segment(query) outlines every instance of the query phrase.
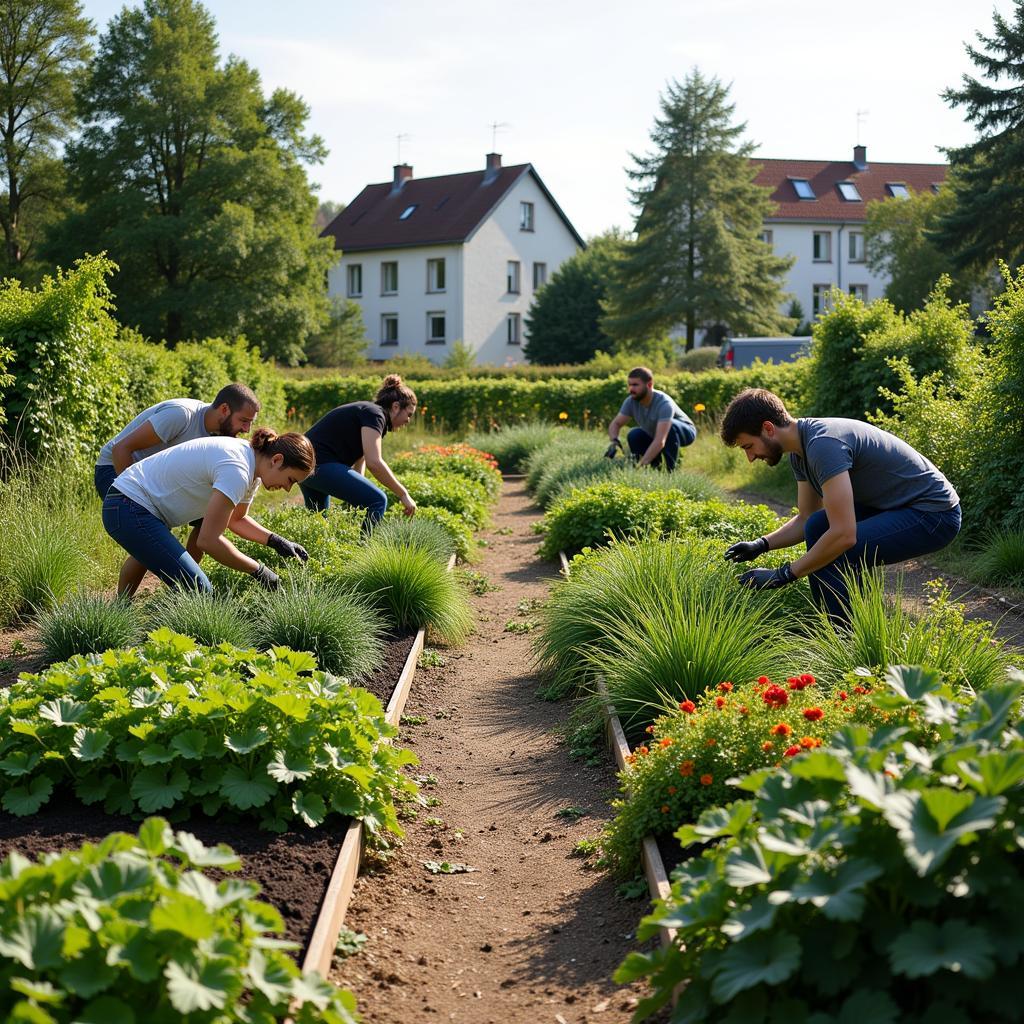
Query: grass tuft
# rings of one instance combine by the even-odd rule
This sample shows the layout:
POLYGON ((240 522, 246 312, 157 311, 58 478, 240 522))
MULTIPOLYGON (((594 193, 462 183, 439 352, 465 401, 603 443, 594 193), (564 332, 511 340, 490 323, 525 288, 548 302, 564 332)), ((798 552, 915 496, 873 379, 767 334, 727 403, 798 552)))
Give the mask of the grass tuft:
POLYGON ((147 605, 146 612, 152 628, 166 627, 191 638, 202 645, 211 646, 227 643, 240 648, 249 648, 256 645, 258 634, 252 613, 240 598, 228 593, 209 594, 187 589, 161 587, 147 605))
POLYGON ((48 662, 52 663, 65 661, 74 656, 98 653, 114 648, 129 647, 139 640, 141 622, 138 606, 130 602, 93 593, 80 593, 72 596, 62 603, 41 612, 37 619, 40 645, 48 662))

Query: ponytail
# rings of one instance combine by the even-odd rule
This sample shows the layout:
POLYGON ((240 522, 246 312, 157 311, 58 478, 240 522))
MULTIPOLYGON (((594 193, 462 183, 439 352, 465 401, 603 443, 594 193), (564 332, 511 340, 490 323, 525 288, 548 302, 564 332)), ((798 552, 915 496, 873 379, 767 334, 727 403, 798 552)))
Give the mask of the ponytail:
POLYGON ((249 442, 255 453, 269 457, 279 454, 283 456, 283 467, 297 469, 311 473, 315 467, 315 457, 312 444, 304 434, 292 432, 279 435, 269 427, 260 427, 255 430, 249 442))
POLYGON ((396 374, 389 374, 384 379, 374 402, 386 410, 390 410, 391 404, 398 402, 401 410, 417 403, 416 395, 411 388, 404 384, 400 375, 396 374))

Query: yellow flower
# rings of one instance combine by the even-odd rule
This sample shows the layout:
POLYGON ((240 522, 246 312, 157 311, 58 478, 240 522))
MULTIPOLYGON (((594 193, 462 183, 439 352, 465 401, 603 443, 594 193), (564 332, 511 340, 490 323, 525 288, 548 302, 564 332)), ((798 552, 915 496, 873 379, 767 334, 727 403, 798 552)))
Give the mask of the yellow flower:
POLYGON ((564 421, 568 419, 568 413, 564 411, 559 413, 559 420, 564 421))
POLYGON ((697 403, 694 408, 697 413, 705 411, 706 406, 702 403, 697 403))

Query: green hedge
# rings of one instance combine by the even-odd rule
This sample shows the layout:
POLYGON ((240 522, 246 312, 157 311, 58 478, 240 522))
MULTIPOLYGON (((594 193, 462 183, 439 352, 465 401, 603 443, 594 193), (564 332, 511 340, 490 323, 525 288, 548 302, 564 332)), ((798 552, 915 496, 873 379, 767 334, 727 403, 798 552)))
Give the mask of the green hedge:
MULTIPOLYGON (((426 421, 455 430, 474 429, 529 420, 561 421, 583 426, 606 422, 618 412, 626 393, 624 376, 605 378, 555 378, 539 380, 503 377, 407 380, 419 399, 419 408, 426 421)), ((805 361, 778 365, 762 364, 740 371, 713 371, 657 376, 656 386, 672 395, 681 407, 696 419, 695 406, 704 405, 703 417, 722 411, 734 395, 746 387, 766 387, 776 392, 792 407, 799 412, 806 379, 805 361)), ((286 401, 301 419, 315 420, 338 405, 372 398, 380 382, 380 377, 349 376, 285 381, 286 401)))

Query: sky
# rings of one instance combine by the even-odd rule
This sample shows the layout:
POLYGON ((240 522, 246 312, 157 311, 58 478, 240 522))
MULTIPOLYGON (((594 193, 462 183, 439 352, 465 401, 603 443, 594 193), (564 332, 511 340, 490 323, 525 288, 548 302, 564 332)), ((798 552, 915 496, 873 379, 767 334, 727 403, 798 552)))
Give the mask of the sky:
MULTIPOLYGON (((309 127, 323 138, 331 155, 309 171, 322 199, 349 203, 366 184, 390 180, 399 156, 421 177, 479 169, 493 144, 505 165, 531 162, 579 233, 587 237, 615 226, 628 229, 634 224, 626 173, 631 153, 645 153, 664 86, 696 67, 730 85, 736 114, 763 158, 849 160, 859 135, 871 162, 942 162, 941 149, 972 140, 974 131, 939 95, 974 69, 963 48, 976 32, 990 33, 993 9, 1009 17, 1014 0, 871 0, 830 4, 815 0, 630 0, 524 0, 503 6, 468 0, 390 0, 384 4, 344 0, 210 0, 205 4, 216 18, 222 53, 240 56, 260 71, 266 90, 283 87, 299 93, 311 108, 309 127)), ((84 0, 84 10, 101 31, 124 4, 112 0, 84 0)))

